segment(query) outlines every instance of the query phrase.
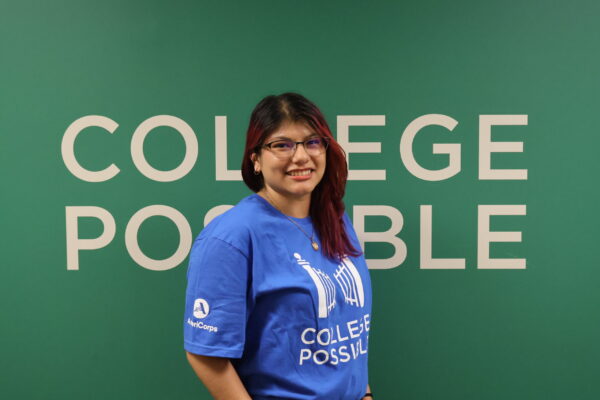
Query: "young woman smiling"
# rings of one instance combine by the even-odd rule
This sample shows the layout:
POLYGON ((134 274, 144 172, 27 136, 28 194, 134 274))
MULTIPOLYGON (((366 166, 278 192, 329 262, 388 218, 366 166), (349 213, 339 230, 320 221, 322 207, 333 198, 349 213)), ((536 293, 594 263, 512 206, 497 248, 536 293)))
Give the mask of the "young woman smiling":
POLYGON ((190 254, 184 328, 184 345, 189 363, 215 399, 302 399, 355 400, 372 397, 368 385, 367 349, 371 310, 371 290, 369 274, 359 243, 342 201, 348 172, 344 151, 334 139, 320 110, 306 98, 296 93, 285 93, 278 96, 267 96, 259 102, 251 115, 242 165, 243 182, 255 193, 243 199, 234 207, 211 222, 196 239, 190 254))

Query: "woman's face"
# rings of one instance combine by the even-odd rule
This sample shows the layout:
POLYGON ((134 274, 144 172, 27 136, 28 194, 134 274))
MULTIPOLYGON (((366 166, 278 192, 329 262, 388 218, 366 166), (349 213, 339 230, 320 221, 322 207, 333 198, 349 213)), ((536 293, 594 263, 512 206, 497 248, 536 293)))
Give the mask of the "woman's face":
MULTIPOLYGON (((262 148, 259 153, 253 155, 254 169, 262 173, 265 187, 271 191, 288 200, 304 200, 309 199, 312 192, 322 179, 326 165, 326 152, 313 156, 309 155, 303 145, 298 144, 293 155, 286 159, 276 156, 270 149, 262 148)), ((285 123, 265 139, 264 145, 279 139, 289 139, 295 142, 304 141, 312 137, 320 137, 306 125, 297 123, 285 123)))

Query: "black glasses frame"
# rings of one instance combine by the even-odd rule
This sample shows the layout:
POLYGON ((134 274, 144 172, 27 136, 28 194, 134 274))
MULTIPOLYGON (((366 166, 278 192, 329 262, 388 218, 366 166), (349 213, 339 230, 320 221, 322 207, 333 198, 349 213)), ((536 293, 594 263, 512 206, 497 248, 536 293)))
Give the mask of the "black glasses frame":
POLYGON ((302 144, 305 148, 306 151, 306 142, 313 140, 316 138, 322 140, 324 147, 324 151, 326 151, 328 147, 329 143, 329 138, 324 137, 320 136, 314 136, 312 137, 305 139, 307 140, 297 142, 290 139, 277 139, 275 140, 257 147, 257 149, 260 148, 268 148, 266 149, 272 150, 271 148, 272 144, 277 142, 284 141, 289 141, 293 143, 294 144, 294 148, 292 150, 291 154, 295 154, 295 150, 296 151, 299 144, 302 144))

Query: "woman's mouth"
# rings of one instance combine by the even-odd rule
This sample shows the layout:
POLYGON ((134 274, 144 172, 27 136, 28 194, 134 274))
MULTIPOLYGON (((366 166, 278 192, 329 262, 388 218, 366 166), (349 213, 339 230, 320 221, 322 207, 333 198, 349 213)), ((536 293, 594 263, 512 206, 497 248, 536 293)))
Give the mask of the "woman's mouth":
POLYGON ((312 178, 312 175, 314 170, 312 169, 303 169, 301 170, 295 170, 289 171, 286 173, 292 180, 297 181, 306 181, 312 178))
POLYGON ((292 176, 299 177, 303 177, 308 176, 311 174, 312 170, 310 169, 304 169, 302 170, 295 170, 287 172, 286 174, 292 176))

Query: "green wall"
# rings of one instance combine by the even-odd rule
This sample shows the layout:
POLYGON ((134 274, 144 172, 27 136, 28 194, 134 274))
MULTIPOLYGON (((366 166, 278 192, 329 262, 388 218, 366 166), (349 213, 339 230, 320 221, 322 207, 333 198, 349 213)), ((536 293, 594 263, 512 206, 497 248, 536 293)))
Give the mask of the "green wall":
MULTIPOLYGON (((597 399, 600 322, 598 315, 600 270, 597 256, 598 148, 600 5, 594 1, 347 1, 293 2, 109 1, 2 2, 0 13, 0 141, 2 260, 0 282, 2 351, 0 397, 10 399, 206 399, 210 397, 187 364, 182 347, 183 307, 187 259, 164 272, 146 269, 131 257, 126 245, 126 227, 134 214, 148 205, 166 205, 180 212, 195 237, 211 207, 235 203, 249 192, 242 182, 216 179, 215 116, 226 116, 227 169, 238 169, 249 115, 257 101, 267 94, 297 91, 318 103, 336 135, 340 116, 384 116, 385 125, 349 127, 350 142, 380 142, 381 153, 351 154, 349 168, 386 170, 386 180, 349 180, 345 201, 351 217, 355 206, 390 206, 400 213, 404 222, 397 237, 407 250, 402 264, 372 271, 374 305, 370 346, 370 382, 379 399, 597 399), (147 178, 134 164, 130 148, 134 131, 147 119, 160 115, 172 115, 189 125, 198 141, 198 156, 189 173, 169 183, 147 178), (79 269, 67 269, 67 207, 102 207, 115 222, 115 236, 102 249, 77 251, 79 269), (447 179, 429 182, 414 175, 400 156, 400 141, 409 123, 429 113, 444 115, 458 122, 452 132, 440 126, 426 126, 417 135, 411 149, 422 168, 441 169, 448 165, 448 155, 432 154, 432 143, 460 144, 460 171, 447 179), (480 118, 487 115, 526 115, 527 124, 491 127, 493 141, 522 142, 523 151, 491 155, 493 169, 527 169, 527 179, 480 179, 480 118), (490 231, 522 232, 521 241, 490 243, 490 258, 524 259, 525 269, 479 269, 478 207, 482 205, 520 205, 526 215, 491 216, 490 231), (106 182, 86 182, 69 171, 60 148, 69 125, 88 115, 104 116, 119 125, 111 136, 101 127, 87 127, 75 140, 74 153, 81 166, 94 172, 114 163, 121 171, 106 182), (423 269, 421 236, 430 229, 433 258, 465 259, 462 269, 423 269), (421 221, 428 207, 432 209, 431 228, 421 221)), ((179 231, 169 218, 157 216, 143 221, 137 236, 141 253, 153 259, 168 259, 180 245, 179 231)), ((147 162, 158 170, 175 169, 183 159, 187 146, 175 129, 163 126, 152 130, 143 145, 147 162)), ((79 218, 78 238, 97 239, 106 229, 98 218, 79 218)), ((367 259, 392 258, 398 249, 386 242, 366 242, 367 259)), ((393 223, 382 215, 366 217, 365 232, 386 231, 393 223)))

